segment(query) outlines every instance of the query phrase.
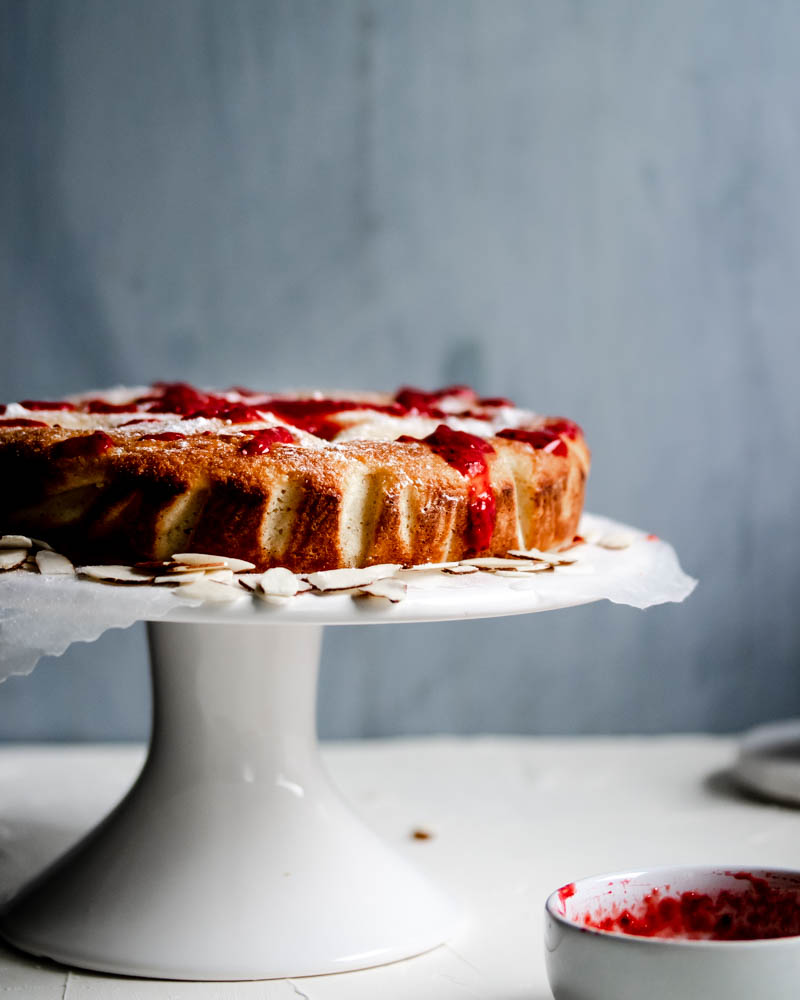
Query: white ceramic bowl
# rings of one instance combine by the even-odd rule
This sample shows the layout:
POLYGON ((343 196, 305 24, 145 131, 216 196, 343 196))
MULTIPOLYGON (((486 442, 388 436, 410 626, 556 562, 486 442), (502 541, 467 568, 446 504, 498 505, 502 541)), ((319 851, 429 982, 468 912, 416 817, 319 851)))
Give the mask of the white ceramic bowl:
POLYGON ((800 871, 727 867, 675 867, 594 876, 568 885, 551 894, 546 903, 545 939, 547 971, 555 1000, 728 1000, 797 1000, 800 996, 800 871), (713 920, 722 917, 717 934, 740 933, 747 920, 762 933, 768 919, 792 936, 737 940, 705 938, 685 927, 711 926, 713 920))

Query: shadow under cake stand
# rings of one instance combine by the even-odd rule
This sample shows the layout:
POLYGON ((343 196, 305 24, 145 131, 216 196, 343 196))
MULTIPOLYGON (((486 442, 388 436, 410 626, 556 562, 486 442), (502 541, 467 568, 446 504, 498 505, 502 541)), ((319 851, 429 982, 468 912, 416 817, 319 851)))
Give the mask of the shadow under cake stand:
MULTIPOLYGON (((167 979, 232 980, 298 977, 366 968, 423 953, 450 938, 462 917, 456 906, 357 818, 329 780, 319 758, 315 719, 317 681, 323 626, 452 620, 527 613, 585 603, 607 596, 551 582, 549 594, 530 580, 520 587, 484 575, 439 578, 436 584, 396 605, 372 598, 302 595, 277 608, 247 597, 231 605, 180 606, 165 620, 148 623, 153 693, 153 732, 144 769, 125 798, 99 825, 11 899, 0 918, 0 932, 14 946, 64 963, 106 972, 167 979)), ((641 557, 629 572, 643 573, 641 557)))

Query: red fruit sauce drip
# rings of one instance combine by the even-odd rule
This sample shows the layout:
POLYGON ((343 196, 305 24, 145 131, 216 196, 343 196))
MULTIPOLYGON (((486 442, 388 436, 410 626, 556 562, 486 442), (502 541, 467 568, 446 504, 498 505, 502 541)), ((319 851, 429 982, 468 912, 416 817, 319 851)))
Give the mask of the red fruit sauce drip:
POLYGON ((231 406, 229 402, 222 397, 202 392, 188 384, 180 382, 170 383, 157 382, 153 387, 161 391, 156 395, 139 397, 135 402, 153 413, 170 413, 186 416, 194 415, 203 416, 208 409, 214 416, 219 406, 231 406))
POLYGON ((763 878, 756 877, 746 872, 728 873, 735 878, 750 883, 747 891, 722 890, 713 896, 707 893, 689 891, 673 895, 664 895, 660 889, 654 889, 634 905, 604 917, 586 914, 580 922, 587 928, 642 937, 705 939, 724 941, 756 940, 800 935, 800 886, 794 890, 775 886, 763 878))
POLYGON ((201 408, 183 415, 184 420, 199 418, 227 420, 232 423, 243 423, 258 422, 264 420, 261 414, 256 408, 232 403, 223 399, 218 399, 207 403, 201 408))
POLYGON ((420 440, 405 435, 398 438, 400 442, 423 443, 469 480, 469 511, 468 544, 478 552, 489 548, 494 530, 496 511, 495 499, 491 489, 488 466, 486 455, 494 452, 494 448, 482 438, 452 429, 441 423, 431 434, 420 440))
POLYGON ((154 385, 155 393, 149 393, 124 403, 117 404, 111 403, 101 398, 86 400, 80 405, 85 412, 106 414, 142 411, 156 413, 174 413, 185 418, 200 417, 227 419, 237 422, 253 421, 261 419, 257 411, 238 403, 232 403, 223 396, 203 392, 186 383, 180 382, 169 383, 159 382, 154 385))
POLYGON ((254 432, 249 440, 243 443, 239 450, 244 455, 260 455, 268 452, 274 443, 284 443, 289 444, 294 443, 294 437, 286 427, 273 427, 254 432))
POLYGON ((97 457, 114 446, 114 441, 109 435, 102 431, 98 431, 91 434, 70 438, 55 445, 53 450, 55 455, 68 458, 83 457, 97 457))
POLYGON ((81 405, 81 409, 87 413, 98 414, 109 414, 135 412, 139 409, 139 404, 135 401, 119 404, 114 404, 102 399, 98 398, 84 401, 81 405))
POLYGON ((160 433, 152 433, 139 436, 138 440, 156 440, 173 441, 186 439, 186 435, 178 432, 162 432, 160 433))
POLYGON ((141 417, 126 421, 118 425, 120 427, 125 427, 139 424, 149 422, 158 423, 162 422, 154 417, 141 417))
POLYGON ((155 388, 161 391, 156 394, 145 395, 125 404, 108 404, 101 400, 90 400, 85 405, 88 412, 108 413, 123 412, 134 412, 141 409, 153 413, 173 413, 188 419, 201 417, 209 419, 216 418, 236 423, 257 422, 263 419, 260 412, 254 407, 231 401, 220 395, 203 392, 185 383, 156 383, 155 388))
POLYGON ((303 424, 297 425, 301 428, 303 428, 315 436, 327 441, 333 441, 343 429, 342 424, 334 418, 326 418, 319 420, 313 420, 304 426, 303 424))
POLYGON ((477 400, 478 406, 488 408, 513 407, 516 405, 512 401, 504 397, 484 397, 477 400))
POLYGON ((24 400, 19 403, 26 409, 32 411, 74 411, 76 408, 74 404, 66 401, 50 401, 28 400, 24 400))
POLYGON ((646 540, 651 542, 658 541, 660 540, 658 535, 656 534, 651 534, 653 533, 646 535, 646 540))
POLYGON ((226 407, 222 407, 217 415, 221 419, 228 420, 233 423, 242 423, 259 422, 263 421, 263 417, 259 410, 254 407, 237 404, 229 405, 226 407))
POLYGON ((544 428, 556 434, 562 435, 574 441, 583 434, 581 427, 575 422, 563 417, 556 417, 545 420, 544 428))
POLYGON ((6 419, 0 419, 0 426, 7 427, 45 427, 49 426, 45 422, 24 418, 10 418, 6 419))
POLYGON ((404 412, 428 416, 441 417, 447 415, 438 405, 446 397, 462 397, 464 401, 464 410, 468 409, 470 404, 474 404, 476 400, 475 392, 469 387, 462 385, 454 385, 431 391, 426 391, 411 387, 404 387, 398 390, 394 398, 396 403, 402 408, 404 412))
POLYGON ((396 404, 381 405, 363 401, 324 399, 287 399, 279 397, 269 397, 266 402, 259 404, 260 409, 273 414, 288 423, 316 436, 329 440, 336 436, 343 428, 330 417, 337 413, 363 409, 369 409, 401 417, 405 411, 396 404))
POLYGON ((500 431, 496 436, 526 443, 530 445, 535 449, 544 451, 551 454, 562 456, 567 456, 568 452, 567 446, 557 433, 545 429, 529 430, 518 428, 509 428, 500 431))

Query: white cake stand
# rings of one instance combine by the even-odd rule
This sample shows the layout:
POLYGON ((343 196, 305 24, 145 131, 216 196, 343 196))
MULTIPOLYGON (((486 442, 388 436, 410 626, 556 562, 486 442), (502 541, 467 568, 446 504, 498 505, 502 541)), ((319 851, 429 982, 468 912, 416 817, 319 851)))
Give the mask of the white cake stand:
POLYGON ((364 968, 419 954, 446 941, 461 918, 456 906, 358 820, 327 779, 319 758, 315 725, 315 696, 323 625, 480 618, 545 610, 599 599, 635 588, 666 559, 674 561, 676 588, 644 603, 683 599, 694 584, 681 573, 670 546, 641 541, 634 556, 606 552, 584 578, 513 581, 486 576, 442 577, 414 588, 402 604, 343 596, 302 595, 279 608, 246 597, 235 605, 179 607, 165 620, 148 624, 153 686, 153 731, 142 774, 122 802, 101 824, 11 900, 0 917, 0 933, 16 947, 72 965, 128 975, 175 979, 228 980, 296 977, 364 968))

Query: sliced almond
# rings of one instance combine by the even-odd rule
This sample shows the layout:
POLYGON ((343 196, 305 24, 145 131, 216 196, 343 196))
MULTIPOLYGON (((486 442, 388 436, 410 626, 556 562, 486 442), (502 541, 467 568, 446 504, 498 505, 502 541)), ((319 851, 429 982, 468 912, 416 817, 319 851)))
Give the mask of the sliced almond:
POLYGON ((258 573, 247 573, 243 574, 237 575, 236 580, 237 583, 246 590, 254 594, 258 589, 259 582, 262 574, 258 573))
POLYGON ((543 562, 547 562, 551 561, 549 556, 535 549, 525 550, 511 549, 508 553, 512 558, 543 562))
POLYGON ((213 568, 213 567, 224 568, 228 567, 225 557, 199 553, 176 553, 171 556, 171 562, 194 567, 213 568))
POLYGON ((6 572, 17 568, 23 565, 26 561, 28 550, 23 548, 9 549, 0 549, 0 572, 6 572))
POLYGON ((32 539, 24 535, 12 534, 0 536, 0 550, 15 549, 27 549, 32 547, 33 543, 32 539))
POLYGON ((405 571, 415 571, 419 572, 430 571, 439 571, 452 568, 461 565, 461 563, 457 561, 453 561, 449 562, 445 562, 418 564, 407 567, 405 567, 405 571))
POLYGON ((399 580, 391 578, 384 578, 364 587, 360 588, 360 593, 371 597, 387 599, 392 603, 397 603, 401 601, 406 597, 407 591, 407 585, 399 580))
POLYGON ((473 559, 467 559, 462 561, 462 565, 473 566, 483 569, 506 569, 527 564, 528 560, 520 558, 492 557, 478 557, 473 559))
POLYGON ((223 569, 216 569, 204 571, 205 580, 228 585, 232 585, 234 582, 234 574, 232 570, 227 568, 223 569))
POLYGON ((457 564, 452 566, 443 568, 442 572, 449 575, 464 575, 477 573, 481 570, 476 566, 467 564, 457 564))
POLYGON ((362 587, 348 587, 350 588, 330 589, 325 591, 312 589, 312 593, 319 598, 329 598, 345 596, 357 596, 362 593, 362 587))
POLYGON ((225 558, 226 567, 236 573, 251 571, 255 569, 255 564, 251 562, 242 559, 230 557, 225 558))
POLYGON ((174 563, 171 559, 163 560, 143 561, 134 563, 132 568, 140 572, 147 574, 162 574, 167 573, 190 572, 196 571, 191 567, 174 563))
POLYGON ((202 570, 197 570, 179 573, 171 573, 155 576, 152 582, 156 585, 164 585, 183 586, 201 580, 206 579, 206 573, 202 570))
POLYGON ((259 587, 264 594, 277 597, 293 597, 298 591, 298 577, 288 569, 281 567, 274 567, 262 574, 259 583, 259 587))
POLYGON ((75 571, 81 576, 101 582, 131 584, 151 584, 154 578, 153 574, 144 574, 135 570, 131 566, 121 565, 91 565, 78 567, 75 571))
POLYGON ((530 549, 526 550, 509 550, 509 555, 516 558, 547 562, 552 565, 564 565, 573 563, 576 560, 562 553, 540 551, 536 549, 530 549))
POLYGON ((45 541, 32 537, 30 540, 37 549, 42 549, 52 551, 53 547, 45 541))
POLYGON ((40 573, 44 575, 75 575, 75 570, 73 564, 67 557, 53 551, 47 550, 39 550, 35 556, 35 560, 40 573))
POLYGON ((553 572, 556 567, 545 563, 531 563, 526 567, 521 566, 503 570, 495 570, 491 575, 503 577, 524 577, 538 574, 544 572, 553 572))
POLYGON ((225 568, 237 572, 246 571, 255 569, 255 564, 242 559, 198 553, 176 553, 171 558, 173 562, 195 567, 212 568, 225 568))
POLYGON ((306 579, 314 588, 320 591, 338 591, 363 588, 379 580, 391 577, 401 568, 399 564, 383 564, 369 567, 338 569, 307 574, 306 579))
POLYGON ((225 567, 221 567, 216 565, 211 567, 196 566, 174 563, 170 563, 156 571, 162 574, 169 575, 177 578, 182 576, 215 571, 227 571, 225 567))
POLYGON ((177 592, 182 596, 192 597, 206 602, 223 603, 232 602, 242 599, 245 595, 240 588, 216 582, 212 580, 206 579, 194 582, 179 588, 177 592))
POLYGON ((636 536, 625 532, 611 532, 600 537, 596 543, 600 547, 611 550, 619 550, 627 548, 636 540, 636 536))

